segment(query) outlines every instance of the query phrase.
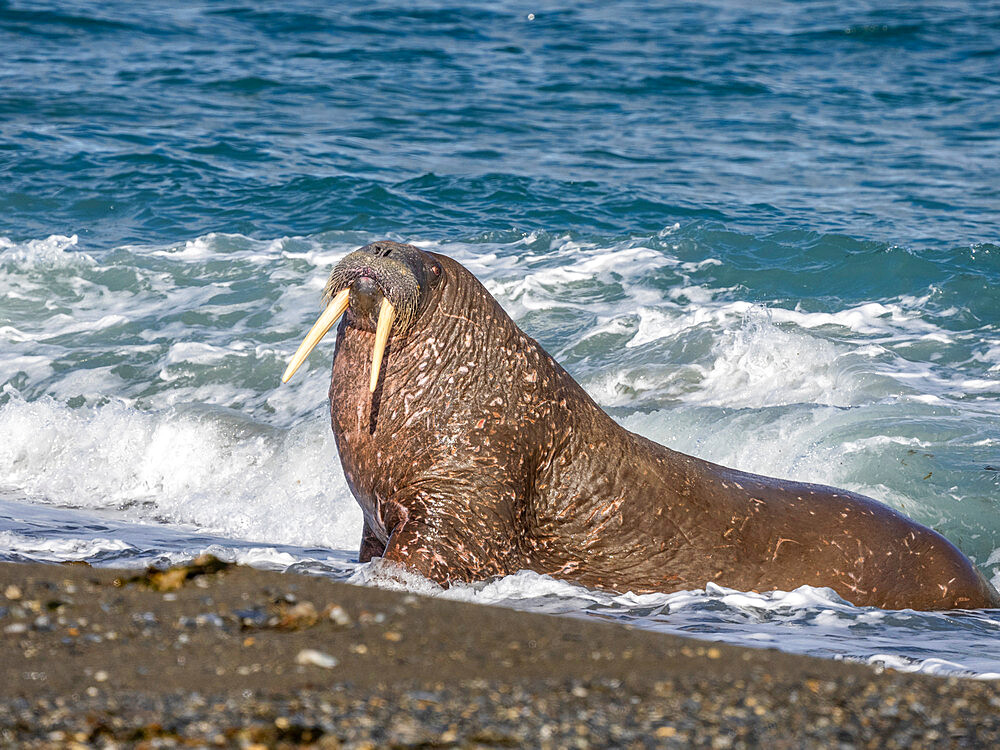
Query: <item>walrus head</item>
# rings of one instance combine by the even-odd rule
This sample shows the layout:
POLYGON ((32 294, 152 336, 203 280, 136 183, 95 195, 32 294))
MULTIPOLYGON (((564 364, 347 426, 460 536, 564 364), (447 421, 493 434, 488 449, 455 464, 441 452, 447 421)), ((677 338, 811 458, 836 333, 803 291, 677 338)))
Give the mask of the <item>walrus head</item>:
POLYGON ((290 361, 282 377, 283 384, 288 381, 313 349, 342 315, 348 310, 351 324, 362 330, 375 331, 369 391, 375 391, 385 349, 390 335, 406 335, 430 301, 432 289, 439 283, 443 268, 432 256, 416 247, 390 241, 380 241, 365 246, 349 254, 334 267, 324 291, 325 310, 305 337, 290 361))

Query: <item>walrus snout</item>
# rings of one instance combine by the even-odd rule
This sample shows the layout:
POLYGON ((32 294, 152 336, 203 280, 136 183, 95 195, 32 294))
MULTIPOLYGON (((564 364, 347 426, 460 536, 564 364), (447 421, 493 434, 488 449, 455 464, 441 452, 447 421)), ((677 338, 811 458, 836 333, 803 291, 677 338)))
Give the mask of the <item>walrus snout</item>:
POLYGON ((385 349, 391 332, 404 333, 410 329, 425 304, 431 288, 440 280, 441 267, 433 258, 414 246, 388 241, 380 241, 366 246, 345 256, 334 268, 324 290, 325 310, 304 339, 290 361, 282 377, 282 383, 287 382, 312 350, 349 307, 352 314, 349 320, 364 330, 370 330, 377 314, 369 391, 375 391, 385 349))
POLYGON ((362 275, 350 286, 349 303, 349 308, 354 315, 355 319, 372 323, 371 328, 374 330, 381 302, 384 296, 373 276, 362 275))

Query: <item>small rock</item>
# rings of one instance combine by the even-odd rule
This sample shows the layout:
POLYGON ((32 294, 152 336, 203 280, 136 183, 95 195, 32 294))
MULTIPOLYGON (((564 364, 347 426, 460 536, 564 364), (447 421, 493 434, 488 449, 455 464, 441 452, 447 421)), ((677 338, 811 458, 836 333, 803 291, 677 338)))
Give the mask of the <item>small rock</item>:
POLYGON ((422 726, 413 717, 402 715, 394 718, 387 731, 390 746, 416 746, 425 745, 428 739, 422 726))
POLYGON ((19 600, 23 595, 23 591, 16 585, 12 584, 7 586, 4 593, 7 599, 12 600, 19 600))
POLYGON ((337 625, 341 627, 346 627, 352 624, 352 620, 344 608, 337 604, 329 604, 324 610, 324 615, 337 625))
POLYGON ((149 581, 148 585, 156 591, 167 592, 176 590, 182 587, 188 576, 188 568, 176 567, 161 572, 157 572, 149 575, 149 581))
POLYGON ((339 662, 336 658, 331 655, 312 649, 303 649, 297 655, 295 661, 298 665, 315 666, 327 669, 333 668, 337 666, 339 662))
POLYGON ((267 613, 259 608, 244 609, 237 610, 233 613, 239 618, 240 624, 242 629, 247 630, 267 627, 270 618, 267 613))
POLYGON ((117 588, 131 584, 138 583, 154 590, 162 592, 174 591, 180 588, 189 580, 194 580, 195 585, 205 587, 209 584, 201 577, 219 572, 233 566, 232 564, 224 562, 209 554, 202 554, 188 565, 182 565, 163 570, 153 567, 148 568, 143 574, 127 578, 121 577, 115 579, 114 584, 117 588))
POLYGON ((216 573, 227 569, 234 566, 232 563, 226 562, 209 553, 202 553, 193 560, 190 567, 196 569, 199 574, 207 574, 216 573))
POLYGON ((284 609, 281 613, 281 618, 277 625, 278 628, 286 630, 296 630, 314 626, 318 620, 318 614, 314 605, 308 601, 304 601, 284 609))
POLYGON ((34 629, 41 631, 48 631, 53 629, 50 618, 44 615, 36 618, 33 624, 34 629))
POLYGON ((107 681, 109 676, 107 672, 103 670, 99 670, 94 673, 94 680, 98 682, 102 682, 107 681))

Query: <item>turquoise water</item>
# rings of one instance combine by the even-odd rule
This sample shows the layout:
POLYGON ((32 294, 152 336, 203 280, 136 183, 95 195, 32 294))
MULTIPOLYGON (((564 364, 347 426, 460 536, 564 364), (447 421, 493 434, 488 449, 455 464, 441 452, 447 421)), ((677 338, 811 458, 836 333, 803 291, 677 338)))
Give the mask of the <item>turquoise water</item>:
MULTIPOLYGON (((948 252, 996 239, 1000 137, 997 91, 1000 8, 996 2, 862 3, 786 2, 751 7, 739 2, 672 4, 573 2, 547 8, 526 2, 394 3, 246 2, 160 3, 140 0, 126 4, 86 2, 4 2, 0 7, 3 87, 0 96, 3 190, 0 207, 5 233, 18 240, 73 233, 101 247, 193 237, 215 230, 270 237, 352 229, 377 235, 393 232, 446 239, 507 230, 570 232, 602 237, 655 232, 671 224, 719 224, 753 238, 789 229, 948 252)), ((789 240, 793 252, 816 240, 802 237, 789 240)))
MULTIPOLYGON (((277 386, 285 363, 315 316, 329 266, 360 244, 386 236, 452 255, 474 271, 527 332, 536 338, 625 426, 678 449, 747 470, 845 487, 872 495, 943 532, 1000 581, 1000 3, 935 4, 711 3, 663 6, 577 2, 549 8, 521 2, 337 5, 286 3, 0 3, 0 512, 0 559, 82 559, 120 565, 184 559, 205 549, 251 563, 388 585, 379 568, 353 562, 362 521, 342 477, 325 410, 329 343, 288 386, 277 386)), ((650 599, 614 598, 524 574, 446 595, 556 612, 585 612, 663 630, 928 671, 1000 675, 1000 616, 892 614, 850 607, 823 590, 757 595, 711 590, 650 599)))

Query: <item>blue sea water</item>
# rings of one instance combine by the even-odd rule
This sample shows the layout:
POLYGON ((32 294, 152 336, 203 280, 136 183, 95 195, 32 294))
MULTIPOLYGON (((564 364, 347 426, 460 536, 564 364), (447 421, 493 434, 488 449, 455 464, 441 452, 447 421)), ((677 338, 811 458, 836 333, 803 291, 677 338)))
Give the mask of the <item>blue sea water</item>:
POLYGON ((96 564, 135 565, 184 559, 206 549, 245 562, 548 612, 585 614, 670 632, 932 672, 1000 676, 1000 612, 929 614, 854 608, 824 589, 754 595, 720 589, 646 597, 590 591, 527 573, 446 593, 354 562, 361 520, 340 471, 326 413, 329 342, 288 386, 277 385, 284 363, 317 313, 320 291, 332 263, 361 244, 386 236, 450 254, 473 270, 526 331, 540 341, 624 426, 678 449, 746 470, 844 487, 874 496, 949 536, 1000 584, 1000 3, 879 3, 490 3, 148 2, 0 2, 0 560, 88 560, 96 564))

